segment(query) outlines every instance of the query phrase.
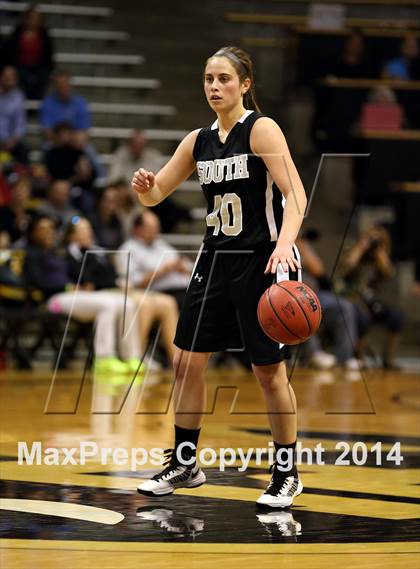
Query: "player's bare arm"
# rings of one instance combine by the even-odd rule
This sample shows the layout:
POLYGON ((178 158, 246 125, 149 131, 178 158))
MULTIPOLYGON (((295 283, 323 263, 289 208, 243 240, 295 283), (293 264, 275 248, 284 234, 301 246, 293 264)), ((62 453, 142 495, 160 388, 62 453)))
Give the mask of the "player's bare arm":
POLYGON ((175 189, 191 175, 195 168, 195 161, 193 157, 193 149, 199 130, 197 129, 186 136, 179 145, 174 154, 164 167, 155 175, 154 173, 141 168, 134 173, 132 181, 132 187, 137 193, 139 201, 146 206, 155 206, 175 191, 175 189))
POLYGON ((286 199, 282 226, 276 246, 267 264, 266 271, 275 273, 279 262, 285 272, 289 268, 294 271, 301 266, 293 251, 293 247, 302 223, 307 202, 304 188, 299 175, 290 154, 286 140, 279 126, 271 119, 267 117, 262 117, 255 124, 251 132, 251 148, 254 153, 262 158, 275 183, 286 199))

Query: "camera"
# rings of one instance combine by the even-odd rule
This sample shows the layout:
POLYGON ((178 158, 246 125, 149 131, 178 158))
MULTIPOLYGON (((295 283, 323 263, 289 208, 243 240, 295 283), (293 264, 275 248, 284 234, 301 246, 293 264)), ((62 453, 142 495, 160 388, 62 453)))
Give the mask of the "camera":
POLYGON ((371 251, 375 251, 381 244, 381 240, 377 238, 372 238, 370 241, 369 250, 371 251))

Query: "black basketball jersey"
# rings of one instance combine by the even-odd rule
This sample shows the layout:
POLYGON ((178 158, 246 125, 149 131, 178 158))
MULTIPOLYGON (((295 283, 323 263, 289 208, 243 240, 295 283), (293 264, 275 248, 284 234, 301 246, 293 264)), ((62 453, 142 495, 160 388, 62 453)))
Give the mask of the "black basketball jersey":
POLYGON ((204 244, 214 247, 250 248, 262 242, 277 241, 283 217, 283 199, 281 193, 274 183, 262 159, 252 154, 250 143, 251 130, 256 120, 264 115, 255 111, 248 110, 234 126, 229 133, 225 143, 221 142, 218 135, 218 120, 210 127, 200 129, 193 151, 193 156, 197 163, 197 171, 200 183, 207 200, 208 207, 206 220, 207 228, 204 238, 204 244))

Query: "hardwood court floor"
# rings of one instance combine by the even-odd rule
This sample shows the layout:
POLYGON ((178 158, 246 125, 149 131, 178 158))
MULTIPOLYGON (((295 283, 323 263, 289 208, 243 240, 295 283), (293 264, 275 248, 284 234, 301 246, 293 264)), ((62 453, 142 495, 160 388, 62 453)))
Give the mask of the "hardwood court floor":
MULTIPOLYGON (((333 567, 382 568, 419 568, 418 524, 420 478, 416 468, 419 448, 419 383, 415 374, 365 372, 361 377, 296 369, 292 379, 299 405, 299 439, 304 447, 312 449, 320 443, 325 449, 321 457, 326 464, 303 464, 299 467, 305 490, 290 511, 259 511, 254 503, 269 477, 266 460, 259 466, 252 462, 246 472, 238 472, 239 462, 220 472, 218 463, 206 468, 207 483, 198 489, 177 491, 171 498, 151 499, 136 494, 137 483, 159 468, 148 463, 133 472, 121 453, 116 457, 122 464, 103 464, 97 459, 88 459, 85 464, 70 464, 79 454, 59 453, 69 464, 18 465, 17 441, 42 443, 43 448, 80 448, 81 441, 90 442, 91 448, 168 448, 172 441, 172 417, 167 411, 171 388, 170 374, 157 376, 158 382, 150 386, 151 376, 141 385, 136 384, 121 407, 127 389, 121 378, 89 378, 76 371, 59 373, 51 385, 52 372, 0 372, 1 430, 0 464, 1 474, 1 568, 169 568, 181 566, 204 569, 224 565, 234 568, 266 566, 313 569, 333 567), (400 441, 403 460, 398 467, 389 452, 400 441), (345 445, 349 444, 348 465, 335 464, 345 445)), ((208 410, 200 443, 203 447, 265 448, 270 440, 261 394, 253 376, 241 371, 208 371, 208 410)))

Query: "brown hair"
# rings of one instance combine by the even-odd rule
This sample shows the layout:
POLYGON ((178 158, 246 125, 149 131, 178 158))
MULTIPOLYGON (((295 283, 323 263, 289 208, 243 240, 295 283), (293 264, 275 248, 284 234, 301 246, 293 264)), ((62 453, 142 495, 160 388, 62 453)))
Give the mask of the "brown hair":
POLYGON ((230 62, 238 74, 241 84, 248 78, 250 79, 251 83, 250 87, 243 97, 243 103, 245 108, 260 111, 256 98, 254 83, 253 66, 252 60, 248 54, 240 48, 233 46, 227 46, 220 49, 209 58, 207 62, 214 57, 226 57, 230 62))

